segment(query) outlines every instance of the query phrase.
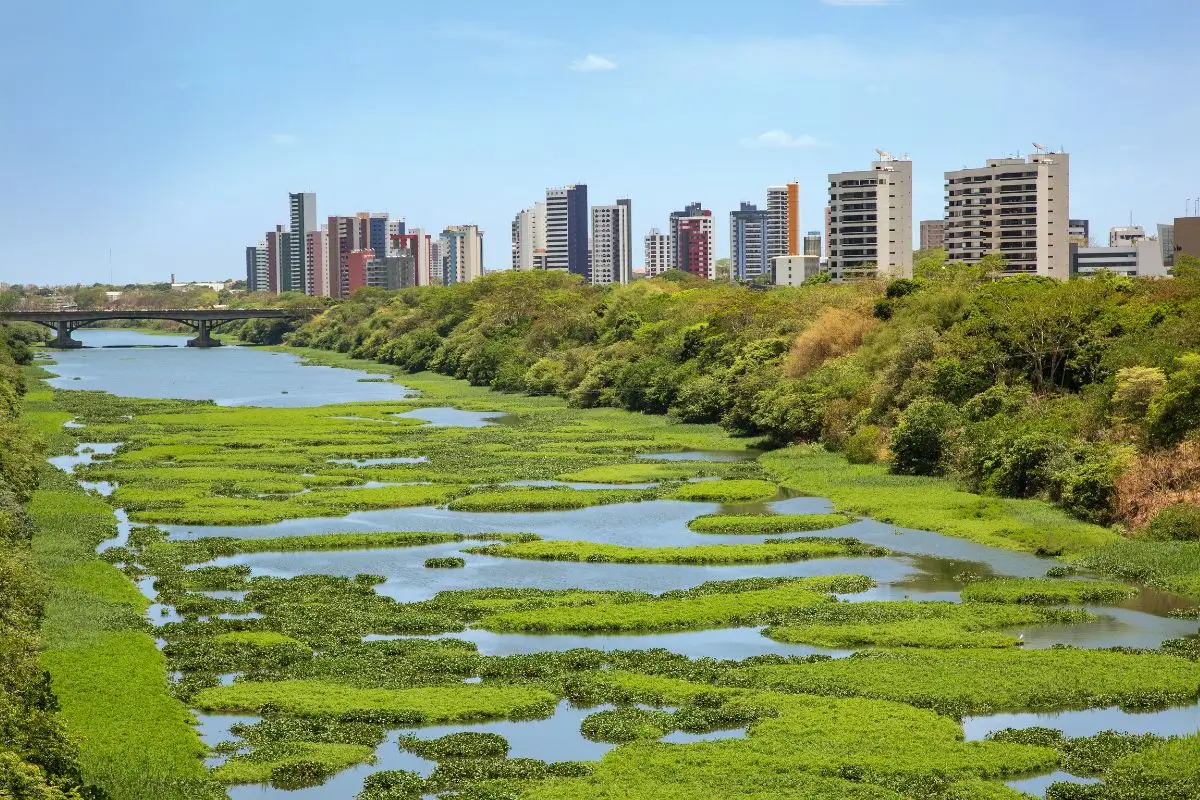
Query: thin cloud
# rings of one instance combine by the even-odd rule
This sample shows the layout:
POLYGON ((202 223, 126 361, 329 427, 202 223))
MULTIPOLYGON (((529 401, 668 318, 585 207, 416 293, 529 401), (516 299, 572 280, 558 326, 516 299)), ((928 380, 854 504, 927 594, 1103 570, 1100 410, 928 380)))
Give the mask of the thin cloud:
POLYGON ((299 137, 293 134, 277 132, 270 134, 269 138, 272 144, 282 147, 290 147, 295 146, 300 142, 299 137))
POLYGON ((803 148, 824 147, 825 143, 810 135, 794 135, 780 129, 774 129, 752 137, 746 137, 741 140, 742 146, 753 148, 803 148))
POLYGON ((600 71, 613 70, 617 68, 617 64, 606 58, 593 54, 588 54, 585 58, 574 61, 570 64, 570 69, 576 71, 600 71))

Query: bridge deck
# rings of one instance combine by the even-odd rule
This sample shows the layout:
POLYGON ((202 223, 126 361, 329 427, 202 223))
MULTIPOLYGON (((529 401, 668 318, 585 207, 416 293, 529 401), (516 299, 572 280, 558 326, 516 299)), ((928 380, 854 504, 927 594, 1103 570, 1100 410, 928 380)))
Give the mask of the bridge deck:
POLYGON ((53 324, 61 322, 90 322, 117 319, 163 319, 179 321, 226 321, 250 319, 287 319, 311 316, 313 312, 306 310, 268 309, 193 309, 129 310, 50 311, 0 311, 0 322, 32 322, 46 324, 53 324))

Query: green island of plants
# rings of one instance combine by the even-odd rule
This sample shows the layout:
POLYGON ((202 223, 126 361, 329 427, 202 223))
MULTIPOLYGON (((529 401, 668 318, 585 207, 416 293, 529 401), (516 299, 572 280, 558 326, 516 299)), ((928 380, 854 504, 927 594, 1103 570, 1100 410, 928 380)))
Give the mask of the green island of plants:
POLYGON ((561 632, 645 632, 687 630, 769 624, 794 611, 834 600, 829 593, 851 593, 863 591, 874 585, 872 580, 859 576, 825 576, 787 582, 771 588, 711 593, 703 592, 667 594, 654 599, 586 606, 552 607, 529 611, 504 612, 484 617, 478 624, 480 628, 500 632, 556 633, 561 632))
POLYGON ((235 754, 213 771, 213 778, 229 785, 265 783, 284 789, 297 789, 319 784, 337 772, 361 763, 374 763, 376 748, 357 744, 296 742, 255 749, 251 754, 235 754))
POLYGON ((778 495, 778 486, 767 481, 743 479, 726 479, 685 484, 677 489, 668 496, 672 499, 686 501, 728 503, 733 503, 768 500, 778 495))
POLYGON ((1200 693, 1200 667, 1194 662, 1167 655, 1053 648, 1045 651, 1016 649, 865 652, 845 659, 802 665, 752 667, 727 679, 735 684, 808 694, 868 697, 898 701, 952 715, 979 715, 1018 710, 1048 711, 1116 705, 1129 709, 1152 709, 1195 702, 1200 693))
POLYGON ((1021 642, 1016 632, 1005 630, 1021 627, 1056 624, 1071 624, 1095 620, 1094 615, 1081 611, 934 602, 866 602, 823 605, 797 611, 784 623, 767 628, 763 634, 778 641, 842 649, 865 648, 998 648, 1019 646, 1021 642))
POLYGON ((243 682, 202 690, 192 698, 192 704, 200 710, 212 712, 260 712, 264 707, 303 717, 350 715, 369 721, 396 725, 439 724, 511 717, 536 717, 548 715, 558 700, 555 695, 534 688, 487 686, 422 687, 396 690, 356 687, 321 681, 292 680, 269 682, 243 682))
POLYGON ((654 497, 657 492, 646 490, 578 490, 563 488, 513 488, 500 491, 484 491, 468 494, 450 502, 449 509, 457 511, 494 512, 546 511, 577 509, 591 506, 642 501, 654 497))
POLYGON ((432 569, 457 569, 464 568, 466 563, 464 558, 459 557, 442 557, 438 558, 430 558, 425 560, 424 567, 432 569))
POLYGON ((833 557, 884 556, 890 554, 886 549, 867 545, 853 539, 827 539, 808 538, 758 544, 700 545, 685 547, 633 547, 601 543, 540 540, 536 541, 467 548, 468 553, 529 560, 600 563, 724 565, 781 563, 833 557))
POLYGON ((711 534, 736 534, 755 535, 796 533, 824 530, 840 527, 850 523, 853 518, 842 514, 819 514, 785 515, 761 514, 763 515, 708 515, 697 517, 689 522, 688 526, 693 532, 711 534))
POLYGON ((1117 583, 1076 580, 1041 579, 1029 578, 1007 578, 970 583, 960 593, 964 602, 975 603, 996 603, 1042 605, 1092 604, 1097 605, 1114 605, 1137 595, 1136 588, 1117 583))

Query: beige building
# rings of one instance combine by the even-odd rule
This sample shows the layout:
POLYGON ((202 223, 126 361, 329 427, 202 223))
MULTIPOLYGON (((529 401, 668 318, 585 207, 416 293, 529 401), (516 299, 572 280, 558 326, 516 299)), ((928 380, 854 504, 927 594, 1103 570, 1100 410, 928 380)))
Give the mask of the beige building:
POLYGON ((806 279, 814 277, 820 273, 820 255, 796 255, 794 256, 783 256, 773 259, 772 264, 774 284, 778 286, 800 286, 806 279))
POLYGON ((924 220, 920 222, 920 250, 927 250, 944 247, 946 220, 924 220))
POLYGON ((1071 272, 1069 200, 1069 156, 1065 153, 1039 153, 1025 158, 991 159, 985 167, 946 172, 946 249, 951 260, 974 264, 991 253, 1000 253, 1007 261, 1006 275, 1033 274, 1067 280, 1071 272))
POLYGON ((870 170, 829 174, 829 231, 828 235, 829 269, 835 279, 880 276, 911 277, 913 248, 912 211, 912 161, 881 153, 881 160, 874 162, 870 170))
POLYGON ((644 272, 647 277, 657 276, 670 269, 670 236, 662 233, 659 229, 654 228, 645 236, 644 255, 644 272))
POLYGON ((514 219, 512 226, 512 269, 522 271, 544 268, 544 257, 546 250, 546 204, 538 201, 530 208, 522 210, 514 219))

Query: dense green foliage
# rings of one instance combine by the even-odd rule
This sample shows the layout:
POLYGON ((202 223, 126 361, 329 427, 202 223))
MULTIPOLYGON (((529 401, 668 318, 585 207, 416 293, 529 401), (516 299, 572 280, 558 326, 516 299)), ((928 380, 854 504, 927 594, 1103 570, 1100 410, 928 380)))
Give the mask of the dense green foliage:
POLYGON ((1036 605, 1089 604, 1116 604, 1135 595, 1137 590, 1122 584, 1075 580, 1033 579, 1001 579, 973 583, 964 588, 961 594, 963 601, 989 603, 1012 603, 1036 605))
POLYGON ((689 522, 689 528, 697 533, 758 535, 767 534, 779 534, 823 530, 839 527, 852 521, 848 516, 837 514, 814 514, 810 515, 708 515, 695 518, 689 522))

